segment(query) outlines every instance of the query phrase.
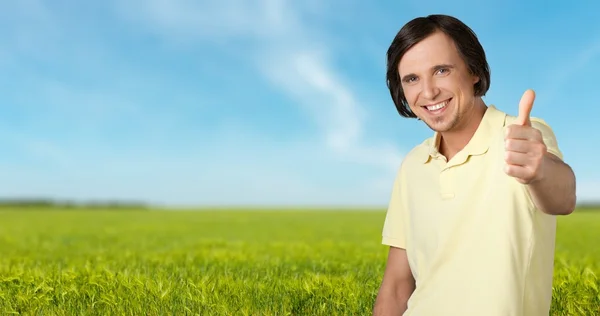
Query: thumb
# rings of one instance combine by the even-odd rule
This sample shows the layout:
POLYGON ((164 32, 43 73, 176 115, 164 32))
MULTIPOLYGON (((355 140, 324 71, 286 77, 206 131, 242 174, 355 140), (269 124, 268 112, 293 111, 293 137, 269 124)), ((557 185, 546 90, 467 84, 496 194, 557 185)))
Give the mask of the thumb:
POLYGON ((519 106, 519 110, 518 117, 516 123, 520 125, 524 125, 531 126, 530 117, 531 112, 533 104, 535 97, 535 92, 529 88, 523 95, 520 101, 519 106))

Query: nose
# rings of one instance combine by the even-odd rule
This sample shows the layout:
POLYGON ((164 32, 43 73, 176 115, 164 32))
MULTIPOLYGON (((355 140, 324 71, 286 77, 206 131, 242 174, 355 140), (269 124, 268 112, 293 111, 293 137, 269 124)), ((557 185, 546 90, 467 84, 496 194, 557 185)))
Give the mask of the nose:
POLYGON ((427 78, 423 80, 422 81, 422 87, 421 95, 426 99, 430 100, 434 100, 436 97, 440 92, 440 91, 435 82, 432 78, 427 78))

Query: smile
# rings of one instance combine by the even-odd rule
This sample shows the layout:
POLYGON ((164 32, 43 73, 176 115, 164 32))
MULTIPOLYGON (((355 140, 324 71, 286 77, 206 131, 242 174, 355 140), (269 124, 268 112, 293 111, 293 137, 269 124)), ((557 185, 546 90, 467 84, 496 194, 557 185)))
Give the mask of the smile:
POLYGON ((452 99, 448 99, 448 100, 443 101, 436 104, 428 105, 422 107, 426 108, 428 111, 433 112, 438 112, 446 107, 451 100, 452 99))

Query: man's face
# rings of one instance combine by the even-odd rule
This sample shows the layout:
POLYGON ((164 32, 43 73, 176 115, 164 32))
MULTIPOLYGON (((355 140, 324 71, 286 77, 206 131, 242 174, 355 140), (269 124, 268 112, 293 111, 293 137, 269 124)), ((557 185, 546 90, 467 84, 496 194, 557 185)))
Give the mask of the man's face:
POLYGON ((467 123, 465 117, 468 118, 474 106, 474 85, 479 79, 468 71, 467 65, 462 59, 453 41, 448 36, 441 32, 436 32, 415 45, 407 51, 400 61, 398 68, 404 93, 411 110, 433 130, 438 132, 455 131, 460 129, 467 123))

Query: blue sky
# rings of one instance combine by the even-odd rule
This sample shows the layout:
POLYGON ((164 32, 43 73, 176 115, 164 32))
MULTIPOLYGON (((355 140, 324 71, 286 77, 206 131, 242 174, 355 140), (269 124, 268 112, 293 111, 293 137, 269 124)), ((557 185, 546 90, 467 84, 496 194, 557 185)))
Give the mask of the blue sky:
POLYGON ((242 1, 132 0, 113 1, 22 0, 0 2, 0 147, 1 195, 5 197, 46 197, 76 199, 117 199, 140 200, 171 205, 386 205, 395 173, 405 153, 432 133, 423 123, 399 117, 385 87, 385 51, 401 25, 416 17, 438 12, 457 16, 475 30, 487 52, 492 73, 491 88, 484 101, 516 116, 520 97, 525 90, 533 87, 538 95, 531 115, 543 118, 553 127, 566 160, 577 172, 579 201, 600 199, 600 167, 594 162, 600 153, 596 121, 600 114, 595 93, 600 63, 600 27, 596 22, 597 3, 575 6, 568 2, 472 1, 300 1, 266 0, 242 1))

